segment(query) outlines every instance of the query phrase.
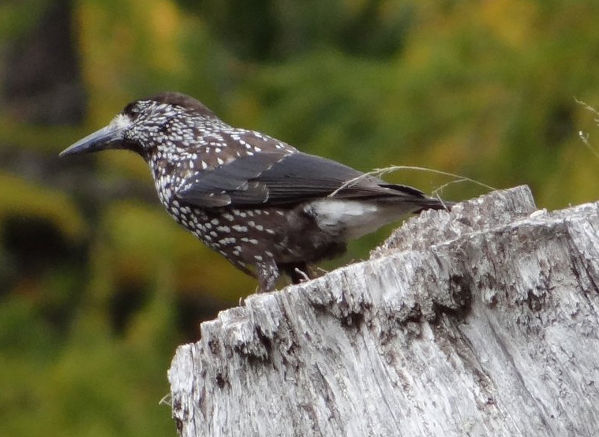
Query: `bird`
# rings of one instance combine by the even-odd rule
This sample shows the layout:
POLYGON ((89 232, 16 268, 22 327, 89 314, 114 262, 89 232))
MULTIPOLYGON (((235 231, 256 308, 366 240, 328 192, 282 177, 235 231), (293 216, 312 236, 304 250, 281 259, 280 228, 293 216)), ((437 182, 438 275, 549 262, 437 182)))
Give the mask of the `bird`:
POLYGON ((345 252, 347 242, 369 233, 408 214, 428 209, 449 209, 452 203, 428 196, 411 186, 393 184, 330 159, 305 153, 282 141, 260 132, 231 126, 218 117, 200 101, 179 92, 163 92, 156 95, 131 102, 104 127, 78 141, 60 153, 61 157, 110 149, 125 149, 139 154, 149 166, 160 202, 174 219, 209 247, 220 253, 237 268, 258 280, 259 292, 273 291, 282 274, 287 274, 293 284, 314 277, 311 266, 322 260, 336 257, 345 252))

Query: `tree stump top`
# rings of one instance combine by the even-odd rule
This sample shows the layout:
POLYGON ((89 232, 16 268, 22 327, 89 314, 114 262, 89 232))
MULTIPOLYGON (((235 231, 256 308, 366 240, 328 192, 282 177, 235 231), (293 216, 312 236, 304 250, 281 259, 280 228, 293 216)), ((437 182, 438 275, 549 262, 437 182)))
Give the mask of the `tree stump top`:
POLYGON ((249 296, 245 306, 222 311, 214 321, 202 323, 202 340, 178 348, 168 374, 171 385, 173 413, 181 436, 348 435, 352 436, 479 435, 597 435, 599 428, 599 202, 553 212, 537 211, 527 186, 493 193, 456 205, 451 212, 428 210, 404 224, 366 261, 340 268, 317 279, 272 293, 249 296))

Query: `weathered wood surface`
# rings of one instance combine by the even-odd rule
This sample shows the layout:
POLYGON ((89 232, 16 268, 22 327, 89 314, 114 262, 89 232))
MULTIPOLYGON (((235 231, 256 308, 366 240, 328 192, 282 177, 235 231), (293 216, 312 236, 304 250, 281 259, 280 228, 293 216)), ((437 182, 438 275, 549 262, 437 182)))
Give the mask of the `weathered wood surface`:
POLYGON ((249 297, 245 306, 221 312, 216 320, 203 324, 201 341, 179 347, 168 374, 171 385, 173 413, 182 436, 416 436, 481 435, 504 436, 599 436, 599 203, 587 204, 555 212, 537 211, 527 187, 518 188, 500 191, 457 205, 451 213, 431 211, 409 221, 376 250, 370 260, 339 269, 315 280, 277 292, 249 297))

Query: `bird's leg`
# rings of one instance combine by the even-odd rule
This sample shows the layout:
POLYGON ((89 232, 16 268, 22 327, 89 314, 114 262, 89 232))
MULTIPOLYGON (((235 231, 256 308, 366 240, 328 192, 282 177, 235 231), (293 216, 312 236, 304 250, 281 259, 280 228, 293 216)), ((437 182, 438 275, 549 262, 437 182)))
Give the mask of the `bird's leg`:
POLYGON ((314 277, 310 268, 306 263, 296 263, 292 264, 285 264, 281 266, 281 267, 290 278, 293 284, 298 284, 305 281, 312 279, 314 277))
POLYGON ((260 263, 256 265, 256 270, 258 278, 259 286, 258 293, 273 291, 280 274, 279 270, 274 260, 270 260, 264 263, 260 263))

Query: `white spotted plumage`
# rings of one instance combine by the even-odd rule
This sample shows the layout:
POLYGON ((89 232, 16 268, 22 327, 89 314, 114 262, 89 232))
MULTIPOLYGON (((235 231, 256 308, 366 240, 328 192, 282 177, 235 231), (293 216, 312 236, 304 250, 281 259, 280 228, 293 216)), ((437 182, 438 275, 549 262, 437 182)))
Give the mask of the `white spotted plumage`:
POLYGON ((262 291, 273 289, 281 270, 289 274, 295 283, 305 277, 298 270, 307 271, 307 264, 343 253, 347 239, 367 233, 407 212, 430 208, 442 209, 446 204, 425 196, 417 190, 410 187, 388 184, 379 179, 368 177, 344 189, 334 198, 329 198, 330 194, 361 173, 333 161, 301 153, 290 145, 261 133, 228 125, 197 100, 179 93, 163 93, 156 96, 132 102, 104 128, 78 142, 62 153, 67 154, 106 148, 126 148, 139 153, 149 164, 160 201, 172 217, 210 247, 220 252, 243 271, 258 277, 262 291), (254 266, 254 274, 247 267, 254 266))

